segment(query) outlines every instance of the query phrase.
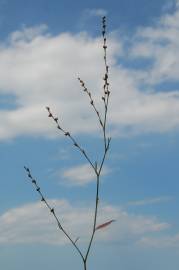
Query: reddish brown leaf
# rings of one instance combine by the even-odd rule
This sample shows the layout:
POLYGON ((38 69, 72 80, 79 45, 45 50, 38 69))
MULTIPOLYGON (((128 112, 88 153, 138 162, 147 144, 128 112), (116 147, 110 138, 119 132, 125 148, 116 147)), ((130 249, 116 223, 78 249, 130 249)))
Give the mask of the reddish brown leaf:
POLYGON ((101 229, 109 225, 116 220, 111 220, 107 222, 97 226, 96 229, 96 230, 101 229))

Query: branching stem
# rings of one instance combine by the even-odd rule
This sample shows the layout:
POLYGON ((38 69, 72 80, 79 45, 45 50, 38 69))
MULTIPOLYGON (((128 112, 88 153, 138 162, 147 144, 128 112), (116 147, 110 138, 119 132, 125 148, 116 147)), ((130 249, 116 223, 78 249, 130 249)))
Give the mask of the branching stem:
POLYGON ((83 261, 84 270, 87 270, 87 262, 88 258, 94 238, 96 230, 97 219, 98 213, 99 197, 100 179, 101 174, 108 150, 109 150, 111 138, 107 138, 106 133, 108 108, 110 92, 109 89, 109 84, 108 80, 109 76, 109 67, 107 63, 107 56, 106 33, 106 17, 102 17, 102 34, 103 38, 104 60, 105 72, 103 80, 104 80, 103 90, 104 92, 102 98, 104 105, 104 116, 102 117, 98 110, 92 97, 91 92, 87 88, 83 80, 79 78, 78 79, 84 91, 88 96, 90 100, 90 103, 94 110, 96 114, 102 130, 104 147, 103 153, 101 159, 99 163, 93 162, 86 151, 85 151, 71 134, 71 133, 62 128, 57 117, 54 116, 49 107, 46 108, 48 112, 48 116, 53 119, 56 124, 58 130, 62 132, 65 136, 69 138, 73 144, 80 152, 85 158, 88 162, 91 167, 94 171, 96 175, 96 191, 95 204, 93 224, 92 230, 88 246, 84 255, 76 243, 79 238, 77 238, 74 241, 66 230, 65 230, 55 212, 54 208, 52 208, 42 193, 40 188, 36 180, 32 177, 30 169, 26 167, 24 167, 26 171, 29 178, 40 196, 42 201, 50 211, 57 223, 59 229, 64 233, 80 256, 83 261))
POLYGON ((100 161, 98 172, 97 170, 96 189, 96 201, 95 206, 94 217, 93 228, 91 236, 85 257, 85 259, 86 263, 90 252, 91 247, 94 237, 96 230, 97 217, 98 213, 99 197, 100 178, 102 170, 107 153, 109 149, 111 138, 106 139, 108 138, 106 136, 106 132, 107 114, 108 110, 109 94, 110 94, 109 87, 108 79, 109 75, 109 68, 107 64, 107 55, 106 48, 107 50, 106 41, 106 17, 103 17, 102 23, 103 29, 102 33, 103 37, 104 60, 105 70, 105 74, 103 79, 104 81, 104 85, 103 87, 104 91, 104 95, 102 98, 102 99, 104 102, 104 110, 105 108, 104 115, 104 120, 101 126, 102 126, 103 135, 104 141, 104 151, 101 162, 100 161))

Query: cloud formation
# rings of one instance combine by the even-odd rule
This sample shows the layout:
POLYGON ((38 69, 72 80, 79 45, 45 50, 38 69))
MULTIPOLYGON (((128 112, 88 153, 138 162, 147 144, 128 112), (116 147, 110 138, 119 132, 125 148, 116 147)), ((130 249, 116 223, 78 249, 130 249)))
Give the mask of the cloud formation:
MULTIPOLYGON (((69 243, 68 241, 61 232, 57 230, 57 225, 45 206, 40 202, 28 204, 9 210, 0 216, 0 244, 40 243, 61 245, 69 243)), ((128 242, 132 243, 147 235, 149 233, 156 233, 166 229, 170 226, 168 223, 158 221, 157 218, 130 214, 116 206, 108 205, 104 205, 100 207, 99 214, 98 225, 115 218, 116 221, 106 228, 97 232, 96 239, 97 241, 128 242)), ((76 206, 71 204, 65 200, 49 200, 50 205, 55 207, 56 212, 60 218, 62 224, 72 237, 74 239, 80 237, 79 244, 89 240, 89 233, 92 229, 93 212, 92 207, 76 206)))
MULTIPOLYGON (((64 180, 64 184, 70 185, 71 186, 83 186, 95 181, 96 181, 96 176, 94 172, 89 164, 82 164, 84 165, 75 166, 63 171, 62 176, 62 177, 64 180)), ((105 176, 108 172, 109 174, 109 169, 105 166, 104 167, 101 174, 105 176)))
POLYGON ((142 200, 135 201, 131 201, 127 203, 127 205, 132 206, 142 206, 146 205, 155 204, 167 202, 172 200, 173 198, 169 196, 162 196, 160 197, 150 198, 142 200))
POLYGON ((95 16, 99 17, 106 16, 107 15, 107 11, 101 8, 102 9, 86 9, 84 12, 84 16, 94 17, 95 16))
MULTIPOLYGON (((103 60, 102 41, 100 37, 95 38, 86 33, 73 34, 69 33, 62 33, 55 36, 51 35, 45 24, 34 28, 24 28, 11 34, 6 41, 1 42, 0 47, 0 94, 2 98, 8 96, 12 97, 13 108, 9 109, 8 106, 0 110, 0 139, 4 140, 23 135, 43 136, 50 137, 57 134, 53 125, 47 118, 44 107, 49 105, 62 122, 66 129, 71 129, 73 133, 96 133, 99 126, 85 96, 76 79, 79 75, 85 81, 93 96, 101 112, 103 107, 101 101, 104 69, 103 60)), ((131 44, 126 50, 126 39, 113 34, 108 39, 108 55, 110 70, 111 95, 110 116, 111 129, 113 136, 124 136, 142 133, 165 132, 179 129, 179 87, 178 79, 179 59, 178 55, 179 39, 179 9, 178 4, 173 13, 162 15, 154 26, 139 28, 130 39, 131 44), (142 59, 145 61, 138 68, 132 67, 123 63, 126 58, 131 64, 142 59), (157 90, 165 82, 168 86, 165 91, 157 90)))
POLYGON ((177 234, 158 237, 143 237, 139 240, 138 244, 142 246, 145 246, 155 248, 178 248, 179 246, 179 235, 177 232, 177 234))

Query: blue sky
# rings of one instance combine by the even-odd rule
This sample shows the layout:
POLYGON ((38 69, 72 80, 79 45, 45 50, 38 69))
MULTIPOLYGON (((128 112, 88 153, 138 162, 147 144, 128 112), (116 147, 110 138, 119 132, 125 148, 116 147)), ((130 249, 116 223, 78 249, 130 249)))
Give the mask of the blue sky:
POLYGON ((94 96, 97 105, 101 111, 102 79, 104 71, 101 30, 101 16, 107 15, 108 37, 108 58, 110 69, 110 77, 111 97, 109 111, 109 132, 112 137, 110 152, 106 161, 101 181, 99 218, 98 223, 114 218, 117 221, 98 233, 89 262, 89 269, 94 269, 157 270, 179 269, 179 237, 178 193, 179 127, 179 82, 178 78, 179 62, 179 1, 166 0, 72 1, 44 1, 1 0, 0 5, 0 159, 1 182, 0 199, 0 267, 5 270, 38 269, 49 270, 58 269, 82 269, 82 265, 74 250, 60 232, 56 231, 56 225, 26 177, 23 166, 29 166, 49 201, 54 206, 66 228, 70 231, 73 237, 80 236, 79 246, 84 250, 87 244, 94 206, 95 180, 85 160, 62 134, 58 133, 53 123, 47 116, 45 106, 49 105, 64 127, 70 131, 86 150, 93 160, 99 159, 102 148, 100 131, 96 119, 76 78, 80 76, 86 83, 94 96))

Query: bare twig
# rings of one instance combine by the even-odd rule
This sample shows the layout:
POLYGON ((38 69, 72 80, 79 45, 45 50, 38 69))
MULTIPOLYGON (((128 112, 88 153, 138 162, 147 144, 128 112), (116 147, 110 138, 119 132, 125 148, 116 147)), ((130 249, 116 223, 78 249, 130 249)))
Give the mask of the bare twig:
POLYGON ((84 92, 88 95, 90 100, 90 104, 91 104, 94 110, 97 115, 99 122, 102 128, 103 128, 103 122, 99 112, 96 107, 94 100, 92 97, 91 93, 86 86, 83 80, 80 79, 82 78, 78 78, 79 81, 82 87, 84 92))
POLYGON ((59 229, 61 230, 70 241, 74 247, 80 255, 84 261, 84 257, 81 251, 76 244, 77 240, 74 241, 69 235, 63 227, 60 221, 55 212, 55 209, 52 207, 50 205, 41 191, 41 190, 38 184, 36 179, 34 179, 31 173, 30 169, 25 166, 24 167, 24 168, 27 173, 27 175, 30 180, 34 186, 34 187, 40 196, 42 201, 50 211, 50 212, 56 221, 59 229))
POLYGON ((89 163, 95 172, 96 174, 96 168, 95 166, 89 157, 89 156, 86 152, 79 144, 71 134, 70 132, 66 131, 59 125, 59 121, 58 117, 55 117, 52 113, 50 109, 50 107, 46 107, 47 110, 49 114, 48 117, 52 118, 56 124, 57 125, 57 129, 58 129, 67 137, 71 140, 73 144, 81 153, 89 163))

